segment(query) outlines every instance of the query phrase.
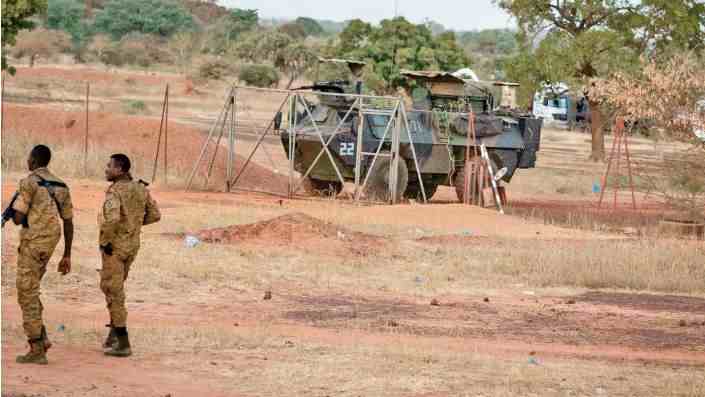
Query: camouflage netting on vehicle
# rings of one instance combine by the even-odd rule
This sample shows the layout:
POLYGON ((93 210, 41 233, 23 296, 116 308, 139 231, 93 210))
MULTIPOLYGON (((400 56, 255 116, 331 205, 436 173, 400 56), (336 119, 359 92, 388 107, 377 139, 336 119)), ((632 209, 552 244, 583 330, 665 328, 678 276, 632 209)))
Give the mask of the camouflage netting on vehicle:
MULTIPOLYGON (((503 123, 502 119, 491 115, 484 115, 480 114, 475 116, 475 128, 477 137, 482 137, 498 135, 503 133, 503 123)), ((468 132, 468 114, 453 115, 450 125, 452 132, 457 135, 466 136, 468 132)))

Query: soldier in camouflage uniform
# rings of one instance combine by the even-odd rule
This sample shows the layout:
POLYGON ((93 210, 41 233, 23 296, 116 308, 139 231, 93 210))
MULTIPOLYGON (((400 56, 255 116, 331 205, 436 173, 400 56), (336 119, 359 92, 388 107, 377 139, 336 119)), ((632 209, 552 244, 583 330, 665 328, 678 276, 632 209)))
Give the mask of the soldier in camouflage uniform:
POLYGON ((16 225, 23 225, 20 234, 20 243, 18 251, 17 283, 18 301, 23 315, 23 327, 29 341, 30 351, 16 358, 17 363, 47 364, 46 351, 51 347, 42 318, 43 307, 40 298, 40 283, 46 271, 46 267, 61 236, 61 223, 63 223, 65 246, 63 255, 57 270, 64 275, 71 271, 71 249, 73 236, 72 205, 68 187, 47 169, 51 156, 51 150, 42 144, 33 148, 27 161, 30 175, 20 181, 17 196, 11 208, 14 212, 12 219, 16 225))
POLYGON ((100 234, 99 244, 102 254, 102 265, 100 286, 106 298, 107 307, 110 315, 110 331, 104 345, 106 355, 124 357, 132 355, 126 326, 127 314, 125 303, 124 283, 128 276, 130 267, 139 251, 141 226, 158 222, 161 217, 158 207, 147 189, 147 182, 133 180, 130 174, 130 159, 123 154, 113 154, 106 168, 106 179, 112 183, 107 192, 102 212, 99 216, 100 234))

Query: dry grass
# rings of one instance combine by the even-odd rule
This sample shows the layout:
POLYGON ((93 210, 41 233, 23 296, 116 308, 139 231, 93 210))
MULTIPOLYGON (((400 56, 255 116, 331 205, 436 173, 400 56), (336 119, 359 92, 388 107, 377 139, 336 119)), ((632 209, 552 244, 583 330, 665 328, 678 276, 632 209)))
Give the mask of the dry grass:
MULTIPOLYGON (((83 143, 58 141, 52 138, 40 141, 35 137, 31 137, 24 134, 17 134, 12 131, 4 131, 2 142, 2 173, 14 173, 23 174, 27 172, 26 162, 29 153, 36 144, 47 144, 52 150, 51 170, 57 175, 63 178, 88 178, 100 181, 103 177, 106 164, 110 156, 117 151, 108 148, 98 149, 92 148, 87 152, 85 173, 84 169, 84 154, 83 143)), ((131 160, 133 175, 138 175, 145 179, 151 179, 153 167, 153 158, 149 158, 133 156, 131 160)), ((168 178, 172 187, 184 186, 187 178, 187 170, 173 167, 169 170, 168 178)), ((162 167, 157 174, 158 180, 163 178, 162 167)))

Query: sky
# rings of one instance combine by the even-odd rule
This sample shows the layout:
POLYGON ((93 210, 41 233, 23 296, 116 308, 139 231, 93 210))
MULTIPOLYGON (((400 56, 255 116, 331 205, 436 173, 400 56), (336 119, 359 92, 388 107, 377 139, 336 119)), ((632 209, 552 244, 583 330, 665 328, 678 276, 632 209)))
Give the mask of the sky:
POLYGON ((292 19, 301 16, 337 21, 341 21, 358 18, 370 22, 378 22, 382 19, 394 17, 395 13, 395 3, 398 3, 398 14, 415 23, 421 23, 427 18, 440 23, 448 29, 459 30, 472 30, 492 28, 505 28, 514 26, 509 16, 490 0, 219 0, 218 3, 230 8, 237 8, 258 9, 260 18, 283 18, 292 19))

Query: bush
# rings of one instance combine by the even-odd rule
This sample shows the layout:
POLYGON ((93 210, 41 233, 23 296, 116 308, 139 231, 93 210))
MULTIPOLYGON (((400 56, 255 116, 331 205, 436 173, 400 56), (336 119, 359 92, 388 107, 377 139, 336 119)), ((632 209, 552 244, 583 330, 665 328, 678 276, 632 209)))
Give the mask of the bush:
POLYGON ((244 82, 248 85, 258 87, 272 87, 278 83, 280 79, 279 74, 276 69, 268 65, 259 65, 255 64, 253 65, 246 65, 242 67, 238 76, 240 81, 244 82))
POLYGON ((30 31, 26 30, 20 31, 17 36, 15 46, 11 48, 10 52, 14 58, 18 58, 29 57, 30 66, 34 66, 34 61, 38 58, 42 58, 47 59, 57 54, 69 51, 71 48, 71 41, 70 37, 67 33, 60 31, 39 28, 30 31))
POLYGON ((143 113, 147 110, 147 106, 146 105, 143 101, 139 100, 127 100, 123 103, 125 111, 125 112, 129 114, 134 114, 143 113))
POLYGON ((211 58, 206 60, 199 66, 198 71, 198 75, 201 79, 212 80, 219 80, 224 78, 231 74, 233 70, 232 66, 224 60, 217 58, 211 58))
POLYGON ((177 2, 169 0, 112 0, 106 3, 105 8, 96 15, 94 26, 95 32, 107 34, 118 40, 133 32, 156 35, 167 37, 179 31, 192 30, 195 26, 192 16, 177 2))
POLYGON ((166 50, 162 40, 154 36, 138 34, 130 34, 118 42, 107 41, 105 36, 96 36, 88 47, 88 51, 106 65, 121 66, 126 64, 147 67, 155 63, 167 63, 171 62, 171 54, 166 50))

